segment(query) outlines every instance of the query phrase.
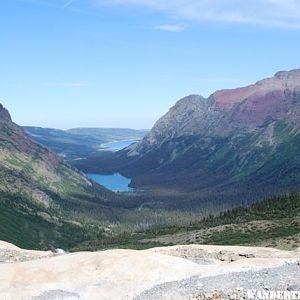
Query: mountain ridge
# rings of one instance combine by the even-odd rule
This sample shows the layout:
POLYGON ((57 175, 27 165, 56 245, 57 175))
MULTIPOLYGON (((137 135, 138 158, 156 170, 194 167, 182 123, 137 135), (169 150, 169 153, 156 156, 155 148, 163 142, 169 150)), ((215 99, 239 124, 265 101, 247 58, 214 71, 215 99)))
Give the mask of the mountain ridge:
POLYGON ((29 135, 19 126, 13 122, 8 110, 0 105, 0 217, 1 227, 0 238, 24 247, 39 249, 54 247, 61 247, 68 249, 89 237, 101 235, 106 221, 114 216, 114 209, 107 204, 116 197, 111 192, 91 181, 82 173, 69 165, 60 157, 46 147, 33 141, 29 135))
POLYGON ((261 80, 254 84, 243 88, 217 91, 207 98, 197 95, 191 95, 180 100, 162 117, 156 123, 148 135, 141 141, 113 155, 111 160, 99 161, 99 170, 110 171, 118 171, 133 178, 132 185, 143 189, 174 188, 183 191, 204 191, 219 196, 224 192, 243 189, 242 194, 249 195, 250 190, 260 190, 259 197, 280 193, 300 188, 300 157, 298 153, 300 142, 300 69, 289 71, 282 71, 269 78, 261 80))
MULTIPOLYGON (((220 90, 212 94, 207 98, 197 95, 191 95, 183 98, 176 103, 169 111, 166 115, 159 119, 148 136, 149 141, 153 141, 153 132, 164 131, 164 128, 156 128, 163 125, 159 122, 164 122, 170 125, 170 120, 176 116, 186 117, 187 114, 191 118, 194 116, 188 114, 196 114, 196 118, 205 117, 204 121, 208 124, 198 123, 192 128, 187 128, 191 134, 202 133, 202 134, 208 130, 214 130, 214 133, 220 133, 223 122, 215 129, 211 128, 214 124, 209 122, 204 114, 208 113, 209 117, 211 116, 210 112, 217 113, 217 118, 221 118, 218 114, 220 109, 221 114, 233 109, 233 105, 241 105, 238 111, 232 111, 233 115, 234 121, 238 122, 240 127, 242 122, 246 122, 246 125, 256 127, 260 125, 265 121, 267 116, 264 114, 276 116, 276 103, 271 102, 279 98, 284 99, 285 96, 290 96, 283 93, 276 94, 278 90, 286 90, 293 89, 300 94, 300 69, 296 69, 289 72, 285 71, 277 72, 273 77, 261 80, 254 84, 243 88, 220 90), (255 109, 253 102, 257 105, 264 104, 262 100, 270 101, 268 103, 275 111, 269 110, 265 111, 265 107, 256 107, 255 113, 257 117, 259 111, 257 110, 261 109, 261 113, 258 120, 251 119, 251 109, 255 109), (246 114, 249 119, 243 118, 242 113, 246 114), (180 107, 185 106, 185 111, 180 107), (196 129, 196 132, 189 129, 196 129), (265 99, 260 98, 265 95, 265 99), (275 104, 275 109, 271 106, 275 104), (242 103, 246 100, 246 103, 242 103)), ((174 120, 180 123, 183 120, 174 120)), ((278 118, 283 117, 279 113, 278 118)), ((188 132, 184 131, 182 135, 188 132)))

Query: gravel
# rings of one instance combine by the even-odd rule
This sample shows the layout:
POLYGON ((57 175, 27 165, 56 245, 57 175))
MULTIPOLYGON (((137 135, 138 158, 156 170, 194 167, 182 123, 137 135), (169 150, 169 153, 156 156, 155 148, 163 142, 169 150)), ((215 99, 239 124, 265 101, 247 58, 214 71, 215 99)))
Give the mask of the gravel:
MULTIPOLYGON (((39 259, 43 258, 43 256, 35 254, 32 253, 34 252, 28 252, 21 250, 4 249, 0 249, 0 264, 9 263, 23 262, 32 260, 39 259)), ((50 255, 52 256, 57 255, 54 253, 50 255)))
POLYGON ((50 290, 52 291, 47 291, 38 296, 32 297, 32 300, 75 300, 80 299, 80 296, 76 293, 69 292, 61 290, 50 290))
POLYGON ((259 270, 261 271, 253 271, 233 273, 209 277, 202 277, 196 276, 180 281, 161 284, 156 286, 149 290, 145 291, 134 299, 137 300, 146 300, 169 299, 178 300, 185 299, 189 300, 208 299, 228 299, 232 300, 237 299, 247 299, 247 290, 268 291, 300 291, 300 266, 294 262, 281 267, 259 270))

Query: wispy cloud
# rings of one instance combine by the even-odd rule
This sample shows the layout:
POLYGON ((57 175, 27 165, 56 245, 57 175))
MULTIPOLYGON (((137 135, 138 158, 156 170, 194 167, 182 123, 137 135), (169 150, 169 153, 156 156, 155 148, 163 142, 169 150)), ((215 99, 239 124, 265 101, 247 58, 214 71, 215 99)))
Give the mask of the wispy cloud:
POLYGON ((168 24, 162 24, 164 25, 155 26, 154 29, 163 31, 174 32, 180 32, 184 31, 186 27, 182 25, 168 24))
POLYGON ((88 84, 85 82, 49 82, 45 83, 46 86, 53 87, 62 87, 71 88, 86 87, 88 84))
POLYGON ((249 1, 241 0, 158 0, 91 0, 99 5, 116 5, 144 7, 156 11, 164 13, 168 16, 192 20, 238 23, 246 23, 276 27, 300 29, 300 0, 253 0, 249 1))
POLYGON ((75 0, 17 0, 15 1, 22 2, 34 5, 50 7, 54 8, 63 9, 67 8, 73 4, 74 3, 75 5, 75 0))
POLYGON ((63 8, 66 8, 70 6, 71 4, 72 6, 73 0, 70 0, 66 2, 63 6, 63 8))

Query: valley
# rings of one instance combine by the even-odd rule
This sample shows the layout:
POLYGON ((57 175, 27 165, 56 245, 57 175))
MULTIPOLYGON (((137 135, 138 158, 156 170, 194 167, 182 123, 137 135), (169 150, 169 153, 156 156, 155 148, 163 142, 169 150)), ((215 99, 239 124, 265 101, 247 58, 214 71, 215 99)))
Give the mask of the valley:
MULTIPOLYGON (((177 215, 177 221, 175 214, 172 224, 155 224, 150 228, 128 233, 123 232, 121 235, 110 238, 85 242, 77 246, 75 250, 92 250, 112 248, 146 249, 151 247, 196 244, 203 245, 240 245, 249 246, 272 247, 278 248, 284 250, 294 250, 300 247, 300 194, 297 193, 289 195, 269 198, 246 207, 242 206, 216 214, 215 216, 206 214, 196 217, 191 214, 184 214, 183 212, 177 215), (190 222, 186 222, 188 218, 190 222)), ((158 220, 163 216, 163 212, 158 212, 158 220)))
POLYGON ((0 87, 0 300, 300 300, 300 66, 299 62, 300 0, 140 0, 12 0, 1 2, 0 16, 1 58, 0 87))
MULTIPOLYGON (((71 129, 66 131, 55 129, 35 127, 30 127, 28 126, 23 128, 35 141, 48 147, 62 157, 72 165, 73 165, 80 169, 79 165, 86 165, 85 161, 95 157, 105 157, 109 155, 113 152, 119 151, 140 140, 148 132, 144 130, 122 129, 86 128, 71 129)), ((131 180, 117 173, 108 175, 86 172, 86 176, 103 186, 115 192, 127 192, 132 190, 129 186, 131 180)), ((84 168, 81 169, 84 173, 84 168)))
POLYGON ((0 104, 0 208, 0 217, 1 225, 0 238, 24 248, 39 249, 62 248, 68 250, 81 242, 99 238, 106 235, 113 236, 117 231, 132 230, 134 223, 140 224, 148 216, 150 223, 152 218, 149 212, 137 214, 129 209, 123 198, 92 181, 81 172, 70 165, 62 158, 44 146, 32 140, 30 136, 19 126, 13 122, 9 112, 0 104))
POLYGON ((70 163, 79 160, 87 158, 94 155, 101 155, 101 151, 115 151, 120 150, 141 139, 145 136, 148 131, 146 130, 139 130, 119 128, 77 128, 66 130, 62 130, 50 128, 45 128, 30 126, 25 126, 24 129, 35 141, 48 147, 55 152, 66 159, 70 163))
POLYGON ((275 73, 273 77, 261 80, 251 85, 236 89, 216 91, 207 98, 197 95, 190 95, 178 101, 164 116, 159 119, 149 133, 140 141, 120 151, 101 157, 91 157, 83 162, 77 162, 76 167, 84 171, 89 170, 98 173, 111 173, 118 172, 132 179, 131 186, 144 190, 156 197, 162 197, 164 203, 172 202, 171 207, 190 209, 202 209, 204 200, 218 206, 219 201, 228 208, 238 205, 250 204, 264 197, 283 194, 290 191, 297 191, 300 187, 300 160, 299 155, 300 131, 300 69, 275 73))
POLYGON ((299 108, 300 70, 277 74, 252 86, 239 90, 217 92, 207 100, 198 96, 189 96, 181 100, 163 117, 156 123, 150 132, 114 129, 73 129, 69 131, 31 127, 23 128, 14 123, 7 109, 0 105, 0 224, 0 258, 0 296, 19 299, 82 299, 98 299, 98 292, 106 299, 159 299, 163 295, 168 299, 211 299, 216 291, 226 299, 237 297, 244 298, 247 288, 269 287, 286 289, 299 283, 300 211, 299 108), (110 287, 121 279, 126 284, 114 293, 110 287), (30 280, 19 276, 16 282, 13 274, 20 272, 20 264, 30 280), (124 280, 122 269, 126 270, 131 267, 129 280, 124 280), (153 277, 153 267, 160 269, 161 277, 153 277), (265 102, 271 100, 266 113, 260 102, 265 102), (69 280, 70 276, 77 278, 78 285, 69 280), (49 267, 53 277, 49 286, 49 267), (242 121, 245 113, 249 122, 242 121), (14 281, 14 289, 7 286, 14 281), (253 280, 253 272, 257 275, 257 280, 253 280), (135 281, 143 274, 142 281, 135 281), (220 279, 225 286, 218 285, 220 279), (44 252, 31 250, 49 250, 44 252))
POLYGON ((289 241, 290 249, 299 245, 298 207, 299 175, 299 112, 300 70, 294 70, 287 72, 279 72, 274 77, 266 79, 248 87, 232 90, 218 91, 207 99, 197 96, 189 96, 181 100, 164 116, 156 123, 150 132, 121 129, 82 128, 65 131, 32 127, 25 128, 31 137, 20 127, 13 123, 7 110, 1 106, 1 126, 2 218, 4 226, 0 237, 21 246, 42 249, 50 246, 76 250, 94 250, 118 247, 145 248, 160 245, 199 243, 240 244, 281 246, 289 241), (277 215, 277 201, 288 206, 281 205, 282 210, 292 214, 294 220, 290 225, 288 220, 277 215), (29 244, 15 228, 14 222, 25 228, 34 237, 29 244), (257 200, 261 202, 264 219, 255 210, 257 200), (67 240, 67 235, 76 230, 77 239, 67 240), (275 207, 271 217, 267 217, 267 207, 275 207), (84 151, 76 145, 87 147, 84 151), (247 122, 241 121, 245 114, 247 122), (55 149, 56 155, 48 149, 55 149))

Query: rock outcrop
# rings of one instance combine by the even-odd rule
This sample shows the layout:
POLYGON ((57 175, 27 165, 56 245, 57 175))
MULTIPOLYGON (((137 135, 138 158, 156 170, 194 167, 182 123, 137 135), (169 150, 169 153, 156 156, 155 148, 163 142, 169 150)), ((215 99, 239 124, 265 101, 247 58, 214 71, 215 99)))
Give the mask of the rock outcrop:
POLYGON ((129 250, 110 250, 99 252, 72 253, 59 255, 48 252, 25 251, 6 244, 0 244, 0 258, 3 251, 10 252, 12 257, 17 257, 16 262, 12 262, 10 258, 0 263, 0 299, 24 300, 38 299, 42 300, 67 299, 111 300, 148 299, 208 299, 218 287, 218 292, 228 295, 227 300, 236 293, 245 297, 247 286, 251 289, 260 285, 260 289, 277 287, 287 289, 293 286, 300 287, 300 280, 299 251, 289 252, 266 248, 211 246, 192 245, 150 249, 141 251, 129 250), (282 276, 277 278, 274 274, 280 271, 282 276), (20 257, 27 257, 22 262, 18 262, 20 257), (243 283, 238 279, 243 278, 243 283), (224 288, 220 288, 223 284, 224 288))

